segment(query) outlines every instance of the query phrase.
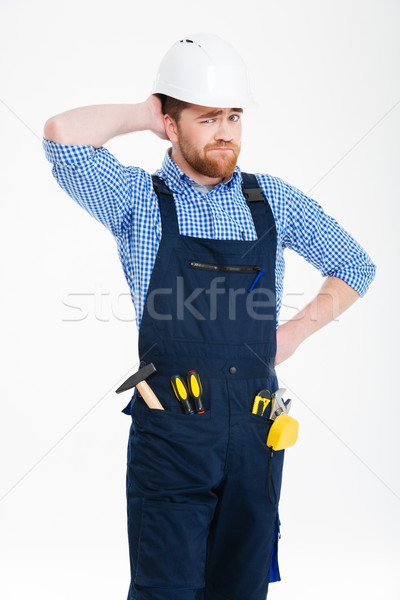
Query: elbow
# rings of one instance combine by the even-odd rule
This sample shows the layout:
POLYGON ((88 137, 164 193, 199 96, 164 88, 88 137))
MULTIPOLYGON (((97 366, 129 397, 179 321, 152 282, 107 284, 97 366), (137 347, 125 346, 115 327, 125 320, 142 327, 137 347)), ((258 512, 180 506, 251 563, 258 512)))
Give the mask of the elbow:
POLYGON ((55 117, 52 117, 45 122, 43 133, 44 137, 47 140, 62 144, 62 136, 60 132, 60 125, 55 117))

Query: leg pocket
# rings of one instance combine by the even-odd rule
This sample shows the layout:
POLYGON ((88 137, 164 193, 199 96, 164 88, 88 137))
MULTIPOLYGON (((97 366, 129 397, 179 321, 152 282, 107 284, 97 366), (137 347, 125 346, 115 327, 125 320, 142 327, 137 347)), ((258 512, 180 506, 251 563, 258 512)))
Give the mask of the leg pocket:
POLYGON ((143 499, 137 565, 134 582, 142 586, 172 589, 205 587, 205 570, 207 542, 211 517, 211 508, 208 504, 182 503, 157 500, 143 499))

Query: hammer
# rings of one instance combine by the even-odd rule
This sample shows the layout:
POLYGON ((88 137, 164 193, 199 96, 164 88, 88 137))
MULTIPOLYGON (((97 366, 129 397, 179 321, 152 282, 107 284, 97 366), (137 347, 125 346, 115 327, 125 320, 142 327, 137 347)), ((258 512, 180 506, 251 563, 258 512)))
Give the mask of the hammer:
POLYGON ((116 391, 116 393, 120 393, 129 389, 136 387, 149 408, 153 409, 155 408, 164 410, 164 408, 159 401, 155 394, 146 382, 145 379, 155 372, 157 371, 153 363, 149 363, 148 365, 144 366, 126 380, 116 391))

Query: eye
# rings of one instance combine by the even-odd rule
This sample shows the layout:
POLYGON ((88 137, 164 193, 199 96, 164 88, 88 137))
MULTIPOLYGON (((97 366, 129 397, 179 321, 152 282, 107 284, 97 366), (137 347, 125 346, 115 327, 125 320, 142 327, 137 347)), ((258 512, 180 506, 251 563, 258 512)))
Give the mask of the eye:
MULTIPOLYGON (((232 119, 232 117, 236 118, 234 122, 236 122, 240 120, 240 115, 236 114, 232 114, 234 115, 230 115, 229 119, 232 119)), ((212 118, 202 121, 202 123, 207 123, 205 124, 212 122, 216 120, 212 118)))

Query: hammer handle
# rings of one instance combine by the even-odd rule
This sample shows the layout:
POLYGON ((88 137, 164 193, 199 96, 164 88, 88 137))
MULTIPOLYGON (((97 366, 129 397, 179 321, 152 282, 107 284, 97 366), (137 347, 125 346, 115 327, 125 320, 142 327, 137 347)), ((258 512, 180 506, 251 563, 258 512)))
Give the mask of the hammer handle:
POLYGON ((136 385, 137 388, 147 405, 152 409, 157 408, 155 409, 160 409, 164 410, 164 408, 159 401, 155 394, 149 386, 146 381, 143 380, 136 385))

